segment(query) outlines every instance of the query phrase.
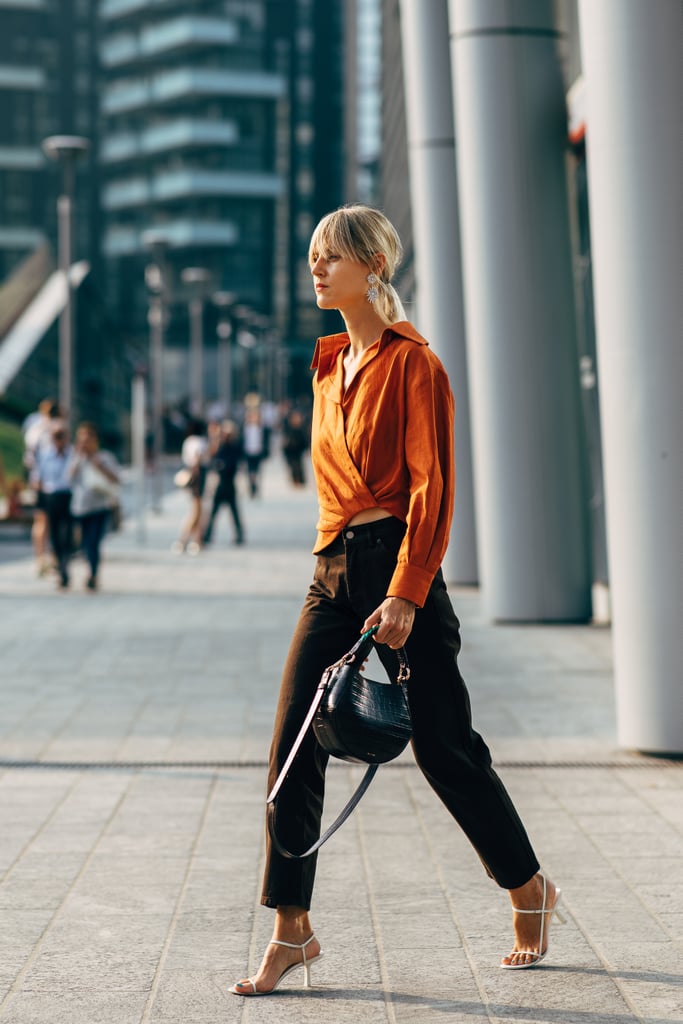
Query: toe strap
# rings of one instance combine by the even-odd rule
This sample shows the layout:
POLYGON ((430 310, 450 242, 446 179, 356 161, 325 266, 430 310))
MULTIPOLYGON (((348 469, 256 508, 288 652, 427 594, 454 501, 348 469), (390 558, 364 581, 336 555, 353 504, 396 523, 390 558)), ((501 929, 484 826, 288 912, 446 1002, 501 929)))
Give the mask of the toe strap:
POLYGON ((257 990, 256 984, 253 978, 249 978, 235 983, 233 987, 234 989, 247 987, 247 985, 251 985, 253 995, 256 994, 257 990))

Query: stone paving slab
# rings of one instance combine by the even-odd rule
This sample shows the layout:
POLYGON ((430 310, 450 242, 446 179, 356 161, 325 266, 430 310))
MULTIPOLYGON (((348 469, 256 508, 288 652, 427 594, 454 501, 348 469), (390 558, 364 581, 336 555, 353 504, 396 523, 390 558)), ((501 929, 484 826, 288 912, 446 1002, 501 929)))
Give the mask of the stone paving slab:
MULTIPOLYGON (((185 510, 185 494, 169 493, 160 516, 147 515, 145 543, 130 513, 123 531, 107 539, 100 594, 83 592, 84 567, 74 565, 72 591, 58 594, 52 579, 36 579, 26 540, 0 540, 0 1021, 15 1024, 302 1024, 443 1024, 632 1024, 683 1022, 683 772, 681 764, 638 757, 616 747, 609 630, 589 627, 491 627, 484 619, 477 590, 455 588, 452 595, 463 624, 463 661, 477 723, 488 739, 545 867, 563 888, 567 926, 553 925, 551 951, 542 970, 504 973, 496 967, 511 938, 507 896, 485 877, 476 856, 406 755, 381 771, 358 810, 320 855, 314 915, 326 955, 313 969, 314 990, 304 992, 295 973, 272 999, 242 1000, 226 992, 231 982, 256 967, 271 928, 273 914, 258 905, 263 848, 264 771, 280 668, 310 573, 315 501, 311 490, 290 491, 281 463, 268 462, 261 501, 243 499, 248 544, 234 549, 226 521, 220 522, 215 545, 196 558, 178 557, 169 550, 185 510)), ((328 815, 346 801, 360 770, 337 762, 328 771, 328 815)))

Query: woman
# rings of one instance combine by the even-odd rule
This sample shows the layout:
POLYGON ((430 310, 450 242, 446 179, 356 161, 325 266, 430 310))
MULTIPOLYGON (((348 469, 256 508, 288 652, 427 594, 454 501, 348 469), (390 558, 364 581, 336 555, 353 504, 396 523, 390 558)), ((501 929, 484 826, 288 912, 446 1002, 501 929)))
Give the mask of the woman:
POLYGON ((217 435, 210 444, 209 453, 209 468, 217 475, 217 483, 213 494, 211 510, 204 532, 203 543, 206 545, 211 543, 216 516, 223 505, 227 505, 231 512, 234 528, 234 544, 239 545, 244 544, 244 534, 239 509, 235 479, 238 468, 244 457, 243 449, 236 422, 225 419, 218 427, 217 435))
POLYGON ((93 423, 83 422, 78 426, 75 437, 74 454, 69 470, 72 482, 71 512, 81 526, 81 544, 91 571, 85 585, 90 590, 97 590, 101 545, 113 508, 117 505, 120 480, 118 463, 112 454, 100 449, 98 432, 93 423))
POLYGON ((24 463, 29 484, 36 489, 36 503, 33 513, 33 520, 31 528, 31 536, 36 562, 37 574, 42 577, 50 571, 52 564, 48 551, 49 528, 44 496, 38 484, 37 467, 39 452, 49 447, 51 443, 51 434, 55 421, 63 419, 62 409, 51 397, 40 401, 37 411, 29 415, 22 426, 24 437, 24 463))
POLYGON ((289 412, 284 425, 282 436, 282 451, 289 469, 291 482, 296 487, 305 487, 305 477, 303 461, 303 456, 309 446, 309 438, 302 412, 296 408, 289 412))
POLYGON ((181 460, 187 472, 187 480, 183 485, 188 491, 190 498, 190 509, 181 526, 179 538, 172 546, 172 550, 179 554, 185 552, 195 556, 200 552, 203 539, 203 498, 206 479, 206 459, 208 451, 208 440, 204 424, 198 420, 192 420, 188 425, 181 451, 181 460))
POLYGON ((250 497, 255 498, 259 496, 260 490, 260 479, 261 465, 266 455, 265 440, 265 432, 260 409, 256 406, 246 409, 243 428, 243 448, 246 462, 250 497))
MULTIPOLYGON (((270 756, 269 787, 273 784, 299 730, 324 668, 351 647, 361 633, 377 623, 378 654, 391 674, 396 675, 396 650, 405 645, 411 669, 408 691, 413 727, 412 745, 418 766, 475 847, 489 875, 511 894, 515 945, 500 965, 508 969, 532 968, 545 957, 549 924, 561 892, 539 872, 539 864, 509 796, 491 766, 491 756, 482 738, 472 729, 468 694, 458 669, 459 629, 439 567, 448 542, 454 492, 453 400, 444 368, 405 316, 391 280, 402 253, 396 230, 380 212, 358 205, 329 213, 318 225, 310 242, 309 259, 319 308, 340 310, 347 330, 318 341, 313 362, 315 368, 312 455, 320 504, 315 575, 297 625, 284 671, 270 756)), ((316 855, 301 861, 282 858, 269 841, 261 902, 276 910, 274 933, 256 976, 236 983, 230 991, 243 996, 268 995, 291 968, 308 967, 322 952, 309 918, 316 855)), ((306 849, 319 835, 326 757, 309 732, 278 796, 275 825, 280 842, 293 851, 306 849)))

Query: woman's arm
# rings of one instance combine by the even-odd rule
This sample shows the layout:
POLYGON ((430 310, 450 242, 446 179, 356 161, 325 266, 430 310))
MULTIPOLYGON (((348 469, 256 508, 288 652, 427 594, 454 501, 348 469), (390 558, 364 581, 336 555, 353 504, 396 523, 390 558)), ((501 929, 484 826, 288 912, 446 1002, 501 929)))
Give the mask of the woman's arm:
POLYGON ((414 353, 406 360, 404 387, 405 400, 404 459, 408 471, 410 492, 405 534, 397 558, 397 564, 384 601, 365 621, 363 631, 380 622, 376 640, 395 648, 403 646, 412 630, 416 607, 422 606, 447 548, 451 525, 455 480, 453 419, 454 405, 447 376, 441 364, 422 350, 414 353))
POLYGON ((423 605, 434 577, 442 561, 449 542, 455 486, 454 443, 454 402, 445 370, 436 358, 423 350, 414 353, 407 361, 405 377, 405 407, 404 456, 408 477, 409 499, 405 533, 397 558, 397 565, 387 592, 388 596, 407 598, 419 606, 423 605))
POLYGON ((117 466, 114 462, 113 457, 109 457, 104 453, 98 451, 90 457, 91 464, 95 467, 112 482, 117 484, 120 483, 120 474, 117 466))

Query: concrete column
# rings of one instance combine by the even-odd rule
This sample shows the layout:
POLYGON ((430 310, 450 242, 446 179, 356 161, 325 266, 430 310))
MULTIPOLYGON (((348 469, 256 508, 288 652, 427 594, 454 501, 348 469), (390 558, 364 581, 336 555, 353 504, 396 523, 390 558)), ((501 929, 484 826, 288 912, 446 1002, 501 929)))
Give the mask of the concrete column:
POLYGON ((590 574, 570 240, 565 171, 566 115, 552 4, 531 0, 449 0, 454 95, 458 138, 457 148, 469 378, 472 421, 480 576, 487 613, 496 621, 581 621, 590 618, 590 574))
POLYGON ((683 474, 682 470, 683 292, 680 275, 683 263, 680 98, 683 93, 681 10, 679 0, 659 0, 654 7, 639 0, 581 0, 579 5, 582 54, 586 84, 587 149, 607 523, 613 622, 618 735, 621 746, 656 752, 683 752, 683 691, 680 629, 683 618, 683 474))
POLYGON ((456 400, 455 438, 457 479, 455 511, 451 540, 443 568, 447 580, 462 584, 477 583, 478 577, 470 431, 470 420, 461 271, 454 125, 451 86, 447 0, 401 0, 400 8, 410 179, 410 187, 416 271, 418 326, 446 368, 456 400))
POLYGON ((204 354, 203 331, 203 316, 204 310, 202 298, 192 298, 189 303, 190 339, 190 383, 192 412, 195 416, 202 417, 204 413, 204 354))
POLYGON ((146 382, 144 373, 136 372, 132 380, 131 401, 131 452, 135 483, 136 531, 138 543, 143 544, 146 539, 146 520, 145 516, 146 498, 145 447, 146 425, 146 382))

